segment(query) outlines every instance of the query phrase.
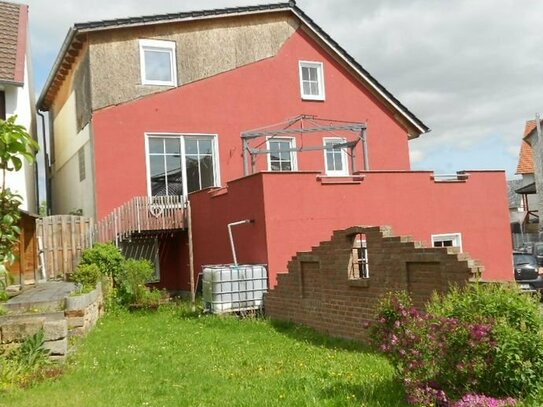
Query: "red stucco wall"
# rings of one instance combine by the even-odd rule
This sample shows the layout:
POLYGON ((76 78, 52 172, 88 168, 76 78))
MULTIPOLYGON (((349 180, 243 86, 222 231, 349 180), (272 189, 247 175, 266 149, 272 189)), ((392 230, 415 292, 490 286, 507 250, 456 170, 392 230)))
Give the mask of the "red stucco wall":
POLYGON ((226 235, 222 231, 225 227, 225 214, 236 213, 228 219, 234 221, 258 213, 255 225, 247 227, 239 237, 238 256, 241 262, 267 262, 269 267, 271 285, 275 284, 277 273, 285 272, 288 260, 298 251, 308 250, 320 242, 330 238, 332 231, 356 225, 390 225, 397 235, 409 235, 431 247, 431 234, 461 233, 463 250, 482 263, 486 269, 482 277, 488 280, 512 280, 511 240, 509 230, 505 176, 504 172, 483 172, 473 171, 466 182, 448 183, 437 183, 431 179, 432 172, 373 172, 364 174, 364 180, 358 184, 322 184, 313 173, 266 173, 234 181, 229 187, 228 200, 218 201, 204 191, 193 195, 195 211, 194 220, 195 230, 208 221, 218 232, 205 237, 196 232, 195 247, 198 253, 197 259, 205 258, 207 252, 214 251, 213 261, 219 263, 230 262, 229 247, 226 235), (260 247, 264 242, 259 224, 263 219, 259 205, 264 208, 267 257, 260 247), (264 200, 260 200, 260 189, 264 192, 264 200), (245 208, 239 208, 243 201, 245 208))
MULTIPOLYGON (((121 105, 95 112, 92 119, 93 127, 96 176, 97 218, 101 218, 133 196, 147 194, 145 143, 145 132, 218 134, 221 178, 222 184, 243 175, 240 132, 280 122, 302 113, 330 119, 367 122, 371 169, 409 169, 407 133, 380 102, 302 32, 298 30, 285 44, 277 56, 206 79, 121 105), (327 101, 303 101, 300 96, 298 60, 323 61, 327 101)), ((299 170, 324 170, 323 151, 316 152, 298 154, 299 170)), ((302 140, 297 140, 297 145, 322 145, 323 134, 316 136, 304 135, 302 140)), ((259 159, 260 169, 266 165, 265 155, 259 159)), ((359 144, 357 152, 361 164, 362 150, 359 144)))

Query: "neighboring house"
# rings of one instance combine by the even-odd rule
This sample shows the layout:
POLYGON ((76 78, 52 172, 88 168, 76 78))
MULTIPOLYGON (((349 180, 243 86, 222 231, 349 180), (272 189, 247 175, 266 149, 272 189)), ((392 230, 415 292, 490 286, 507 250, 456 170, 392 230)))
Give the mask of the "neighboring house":
MULTIPOLYGON (((397 234, 408 234, 432 247, 457 246, 485 264, 485 279, 511 279, 511 252, 505 175, 503 171, 469 171, 441 178, 429 171, 410 171, 408 141, 430 130, 413 114, 292 2, 92 22, 74 25, 69 32, 39 100, 38 108, 50 112, 52 143, 51 177, 54 213, 66 213, 77 208, 100 221, 100 234, 122 238, 135 257, 139 251, 159 265, 161 286, 177 290, 189 290, 191 242, 196 275, 204 264, 232 263, 228 224, 247 221, 232 229, 239 262, 268 264, 271 286, 279 273, 285 272, 290 256, 328 239, 334 230, 356 225, 391 225, 397 234), (178 195, 191 201, 192 234, 183 223, 167 223, 179 208, 178 195)), ((356 251, 364 247, 364 236, 359 237, 356 251)), ((369 261, 370 274, 380 266, 369 261)))
POLYGON ((537 233, 539 219, 538 214, 536 189, 535 182, 533 153, 532 148, 526 138, 535 130, 536 124, 535 120, 528 120, 525 125, 519 156, 516 174, 522 177, 519 183, 514 190, 521 199, 518 211, 514 216, 516 218, 511 221, 520 224, 523 228, 522 232, 530 232, 537 233))
MULTIPOLYGON (((32 136, 36 136, 35 125, 35 102, 31 68, 30 49, 28 30, 28 6, 24 5, 0 1, 0 119, 5 119, 17 114, 17 123, 24 126, 32 136)), ((23 200, 21 210, 37 213, 37 197, 36 166, 26 163, 19 172, 10 172, 8 176, 8 187, 21 196, 23 200)))

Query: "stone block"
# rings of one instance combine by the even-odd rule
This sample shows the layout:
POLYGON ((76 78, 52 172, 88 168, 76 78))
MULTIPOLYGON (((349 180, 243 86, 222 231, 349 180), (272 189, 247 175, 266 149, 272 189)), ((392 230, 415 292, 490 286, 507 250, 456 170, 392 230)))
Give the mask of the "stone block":
POLYGON ((74 328, 83 327, 85 323, 85 318, 83 317, 70 317, 67 319, 68 323, 68 329, 70 329, 70 330, 74 328))
POLYGON ((6 343, 22 341, 27 337, 35 334, 42 329, 43 325, 43 319, 34 319, 32 320, 26 320, 28 321, 21 320, 6 324, 2 325, 1 329, 1 333, 2 343, 6 343))
POLYGON ((67 338, 62 338, 64 339, 53 341, 45 341, 43 347, 50 352, 50 355, 66 355, 68 347, 68 342, 67 338))
POLYGON ((64 320, 46 321, 44 324, 44 337, 45 341, 52 341, 61 339, 67 337, 67 333, 68 329, 67 320, 63 319, 64 320))

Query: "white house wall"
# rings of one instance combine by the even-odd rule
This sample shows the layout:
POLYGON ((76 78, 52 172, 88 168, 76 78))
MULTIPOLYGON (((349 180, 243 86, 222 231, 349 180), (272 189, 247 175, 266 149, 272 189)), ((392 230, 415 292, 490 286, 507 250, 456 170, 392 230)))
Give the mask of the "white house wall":
MULTIPOLYGON (((34 98, 32 84, 30 80, 27 67, 25 62, 25 69, 24 86, 20 87, 5 85, 4 87, 6 103, 6 117, 17 115, 17 124, 23 125, 32 136, 35 137, 35 117, 34 98)), ((35 165, 26 163, 21 170, 17 172, 9 172, 7 179, 8 186, 22 197, 23 201, 20 209, 35 213, 37 212, 37 207, 35 165)))
MULTIPOLYGON (((94 217, 94 198, 93 194, 94 188, 94 178, 92 173, 90 141, 83 145, 85 160, 85 179, 80 182, 79 171, 79 161, 78 152, 68 159, 60 169, 55 172, 51 185, 53 198, 52 203, 53 214, 65 214, 74 213, 79 210, 86 216, 94 217)), ((89 127, 88 125, 82 132, 89 132, 89 127)))

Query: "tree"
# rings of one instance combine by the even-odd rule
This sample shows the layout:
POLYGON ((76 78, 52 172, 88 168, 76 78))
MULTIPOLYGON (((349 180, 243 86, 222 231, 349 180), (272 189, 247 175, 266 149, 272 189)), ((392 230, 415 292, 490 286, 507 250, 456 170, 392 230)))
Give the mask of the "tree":
POLYGON ((6 266, 15 260, 13 249, 19 238, 20 232, 18 224, 20 217, 19 206, 20 208, 22 197, 6 187, 8 172, 19 171, 23 165, 23 159, 31 163, 35 161, 35 156, 39 147, 36 141, 29 135, 24 126, 16 124, 16 116, 12 116, 6 120, 0 120, 0 179, 1 183, 0 198, 0 288, 5 287, 7 283, 7 271, 6 266))

